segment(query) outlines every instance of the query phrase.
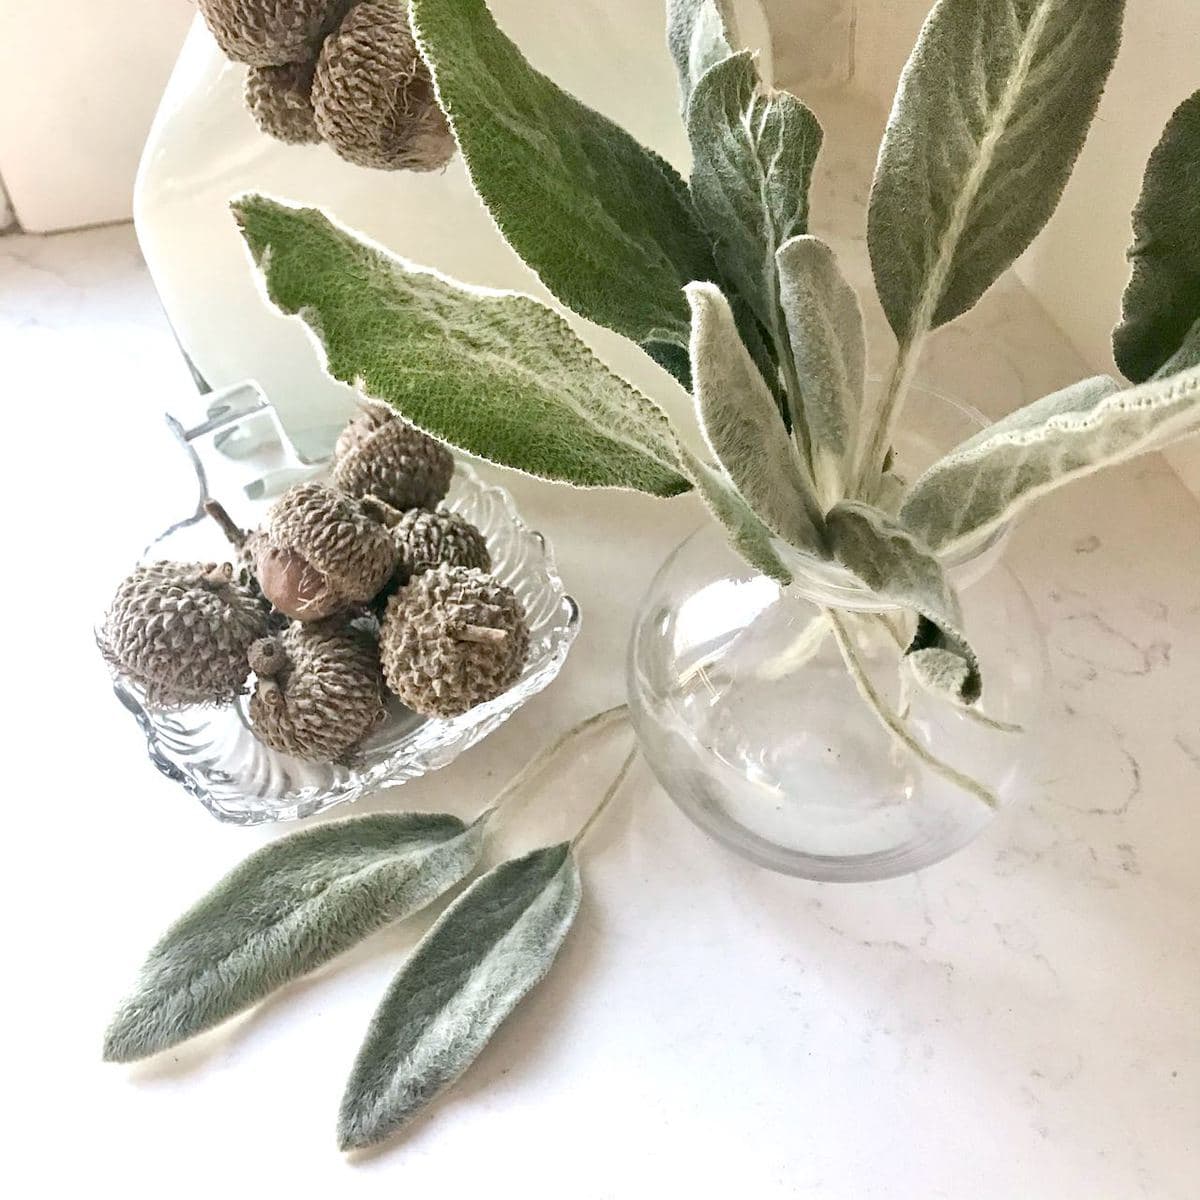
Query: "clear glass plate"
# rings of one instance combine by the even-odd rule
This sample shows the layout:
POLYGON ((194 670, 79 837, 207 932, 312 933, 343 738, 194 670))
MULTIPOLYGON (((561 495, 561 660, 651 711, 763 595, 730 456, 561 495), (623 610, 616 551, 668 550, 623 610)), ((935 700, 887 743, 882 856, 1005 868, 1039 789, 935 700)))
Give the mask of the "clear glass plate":
MULTIPOLYGON (((272 750, 257 740, 247 723, 245 698, 226 708, 195 707, 167 712, 147 708, 141 688, 114 674, 114 692, 145 733, 150 760, 222 821, 246 825, 303 818, 443 767, 496 728, 556 677, 579 629, 579 608, 565 590, 544 537, 523 523, 508 492, 484 482, 469 464, 458 462, 446 504, 480 528, 487 541, 496 577, 514 590, 525 607, 531 630, 530 654, 520 679, 504 694, 453 719, 423 718, 390 697, 386 720, 358 750, 349 765, 312 764, 272 750)), ((190 432, 168 417, 192 459, 200 484, 202 506, 214 472, 238 478, 238 487, 213 491, 243 526, 252 526, 282 487, 300 477, 320 477, 320 467, 297 460, 279 434, 273 411, 254 389, 242 389, 225 419, 211 420, 190 432)), ((212 521, 201 517, 197 514, 170 527, 147 548, 142 560, 230 561, 230 548, 212 521)))

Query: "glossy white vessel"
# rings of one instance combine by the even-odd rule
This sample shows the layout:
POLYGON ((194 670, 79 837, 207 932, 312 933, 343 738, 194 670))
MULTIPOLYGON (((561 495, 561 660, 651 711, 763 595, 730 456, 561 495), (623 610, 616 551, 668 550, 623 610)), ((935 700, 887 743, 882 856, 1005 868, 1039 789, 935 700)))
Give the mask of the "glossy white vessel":
MULTIPOLYGON (((135 219, 141 246, 169 318, 199 377, 214 389, 253 378, 269 396, 299 452, 315 458, 325 454, 352 405, 350 390, 325 378, 307 335, 299 324, 280 317, 264 301, 228 209, 228 199, 249 189, 321 207, 402 255, 474 284, 518 289, 551 299, 537 279, 500 237, 475 194, 460 157, 436 175, 376 172, 350 166, 325 147, 285 147, 260 133, 241 103, 245 68, 227 63, 198 17, 172 75, 146 146, 136 186, 135 219)), ((576 0, 565 8, 555 0, 490 0, 498 21, 535 65, 580 99, 613 118, 682 169, 687 165, 686 140, 679 117, 675 73, 665 45, 664 5, 658 0, 576 0)), ((684 404, 683 392, 641 352, 617 336, 572 316, 572 323, 610 364, 671 408, 684 404)), ((739 38, 752 48, 768 46, 767 23, 757 0, 737 0, 739 38)), ((763 71, 769 76, 769 52, 763 51, 763 71)))

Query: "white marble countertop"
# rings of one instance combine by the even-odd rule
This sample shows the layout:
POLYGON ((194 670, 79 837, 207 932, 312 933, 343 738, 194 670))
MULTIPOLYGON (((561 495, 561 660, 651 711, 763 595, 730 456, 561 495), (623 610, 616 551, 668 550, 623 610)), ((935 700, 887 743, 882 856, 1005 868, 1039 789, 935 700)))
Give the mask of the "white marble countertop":
MULTIPOLYGON (((465 1081, 397 1144, 349 1164, 334 1149, 333 1116, 348 1067, 378 997, 421 925, 388 931, 248 1015, 189 1045, 131 1070, 99 1062, 102 1028, 146 949, 170 919, 272 831, 223 827, 146 761, 139 732, 113 701, 90 634, 115 574, 189 491, 190 479, 158 416, 190 387, 126 226, 49 239, 0 239, 0 369, 7 426, 7 866, 9 1132, 2 1178, 28 1173, 21 1194, 71 1195, 102 1188, 130 1196, 512 1195, 603 1200, 677 1195, 912 1200, 1194 1199, 1200 1161, 1200 506, 1158 457, 1080 483, 1041 504, 1016 533, 1009 554, 1044 622, 1056 684, 1042 725, 1031 733, 1038 785, 963 853, 917 876, 866 886, 817 885, 773 875, 733 857, 689 824, 641 768, 585 851, 585 906, 556 968, 497 1036, 465 1081)), ((559 681, 494 736, 441 773, 360 805, 472 812, 538 746, 585 714, 622 698, 624 645, 636 600, 665 554, 702 519, 694 502, 568 492, 506 477, 528 519, 548 534, 584 614, 583 633, 559 681)), ((996 413, 1087 371, 1017 284, 1007 280, 934 345, 924 380, 996 413)), ((617 739, 529 801, 504 833, 511 845, 533 846, 575 828, 624 749, 617 739)), ((829 130, 823 211, 851 213, 866 192, 862 165, 829 130)), ((825 228, 863 271, 857 219, 825 228)))

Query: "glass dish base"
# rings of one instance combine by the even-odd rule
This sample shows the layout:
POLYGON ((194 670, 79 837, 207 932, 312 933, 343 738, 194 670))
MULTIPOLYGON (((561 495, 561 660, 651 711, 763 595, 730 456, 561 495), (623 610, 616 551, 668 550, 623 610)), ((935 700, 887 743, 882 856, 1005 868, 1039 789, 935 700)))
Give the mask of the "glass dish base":
MULTIPOLYGON (((246 714, 248 696, 225 708, 194 707, 164 712, 147 706, 141 688, 114 674, 114 693, 144 731, 150 760, 222 821, 246 825, 303 818, 443 767, 496 728, 557 676, 579 629, 579 610, 557 574, 553 556, 542 535, 524 525, 507 490, 485 483, 470 465, 459 461, 445 504, 481 529, 492 555, 494 575, 518 594, 530 626, 530 652, 520 679, 504 694, 451 719, 421 717, 391 698, 385 720, 344 765, 307 762, 265 747, 252 732, 246 714)), ((279 428, 277 415, 256 387, 244 385, 205 398, 210 418, 190 430, 173 418, 167 419, 191 459, 201 488, 196 513, 172 525, 145 550, 141 561, 230 561, 230 547, 213 521, 203 515, 203 503, 212 495, 226 505, 239 526, 253 528, 281 490, 302 478, 321 478, 323 467, 300 460, 279 428)))

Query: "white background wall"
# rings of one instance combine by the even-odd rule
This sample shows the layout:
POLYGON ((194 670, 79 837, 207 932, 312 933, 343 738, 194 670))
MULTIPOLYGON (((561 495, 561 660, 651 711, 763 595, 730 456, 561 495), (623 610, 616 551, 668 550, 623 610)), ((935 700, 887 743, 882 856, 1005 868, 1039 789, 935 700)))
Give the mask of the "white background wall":
POLYGON ((33 233, 130 218, 133 181, 139 154, 160 95, 195 8, 190 0, 0 0, 0 171, 22 227, 33 233))

